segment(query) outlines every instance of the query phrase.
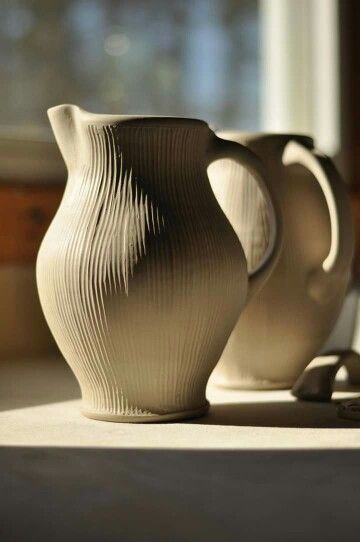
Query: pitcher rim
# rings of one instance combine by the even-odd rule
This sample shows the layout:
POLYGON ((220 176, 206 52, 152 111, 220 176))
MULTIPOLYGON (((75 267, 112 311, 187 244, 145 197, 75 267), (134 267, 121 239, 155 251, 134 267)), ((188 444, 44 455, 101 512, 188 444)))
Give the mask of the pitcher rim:
POLYGON ((218 137, 225 137, 237 136, 247 140, 258 141, 266 139, 281 140, 294 140, 302 142, 311 146, 312 148, 314 145, 314 138, 310 135, 306 133, 283 132, 261 131, 255 131, 253 132, 237 130, 225 129, 219 129, 215 131, 215 132, 218 137))
POLYGON ((54 113, 65 108, 70 108, 72 109, 81 115, 81 119, 89 123, 106 124, 112 123, 116 124, 123 123, 133 123, 137 124, 142 122, 150 125, 150 124, 155 126, 176 124, 181 125, 195 125, 209 128, 208 124, 205 120, 190 117, 153 115, 126 115, 102 113, 94 113, 86 110, 74 104, 60 104, 47 109, 47 113, 49 117, 54 113))

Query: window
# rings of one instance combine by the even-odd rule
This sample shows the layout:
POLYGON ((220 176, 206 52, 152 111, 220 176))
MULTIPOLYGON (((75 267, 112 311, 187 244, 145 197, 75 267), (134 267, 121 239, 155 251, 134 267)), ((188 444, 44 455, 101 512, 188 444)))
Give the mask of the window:
POLYGON ((1 7, 0 30, 0 68, 1 72, 0 103, 7 105, 2 110, 0 124, 22 134, 38 134, 48 124, 45 112, 48 107, 61 103, 74 103, 94 112, 108 112, 190 116, 204 118, 214 126, 237 127, 244 130, 258 129, 259 123, 259 21, 257 0, 150 0, 51 0, 0 0, 1 7))

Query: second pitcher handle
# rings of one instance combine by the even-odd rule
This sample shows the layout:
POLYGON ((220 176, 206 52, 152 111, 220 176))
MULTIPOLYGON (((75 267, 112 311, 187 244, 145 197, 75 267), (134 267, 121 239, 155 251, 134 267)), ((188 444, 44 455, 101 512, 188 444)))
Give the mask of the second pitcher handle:
POLYGON ((282 227, 280 219, 280 213, 276 201, 276 194, 273 193, 271 185, 267 180, 267 178, 262 161, 249 149, 239 143, 219 138, 215 136, 209 158, 209 163, 213 162, 219 159, 229 158, 248 169, 256 181, 262 193, 267 205, 270 230, 269 233, 269 242, 266 250, 261 260, 253 272, 249 276, 249 287, 248 298, 255 294, 266 280, 270 274, 276 262, 279 255, 282 238, 282 227))
POLYGON ((312 290, 317 298, 317 288, 321 297, 321 281, 324 274, 331 274, 334 280, 347 280, 354 249, 354 238, 350 204, 345 185, 331 159, 314 149, 310 149, 296 141, 290 141, 285 147, 282 159, 284 165, 300 164, 313 174, 322 189, 327 205, 330 219, 331 237, 330 250, 322 263, 322 267, 312 278, 312 290))

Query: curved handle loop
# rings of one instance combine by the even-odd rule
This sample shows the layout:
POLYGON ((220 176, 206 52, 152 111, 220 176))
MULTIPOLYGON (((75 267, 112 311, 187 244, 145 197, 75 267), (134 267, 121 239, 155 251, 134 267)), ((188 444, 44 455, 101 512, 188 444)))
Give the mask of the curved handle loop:
POLYGON ((268 246, 261 260, 253 272, 249 276, 249 282, 248 299, 256 293, 264 283, 269 276, 279 256, 282 239, 282 227, 276 197, 272 190, 271 184, 268 182, 262 161, 248 148, 236 142, 219 138, 214 136, 213 145, 210 152, 208 164, 220 159, 229 158, 248 169, 257 182, 265 199, 268 211, 270 228, 268 246))
POLYGON ((331 242, 329 252, 322 264, 323 271, 327 273, 332 273, 340 278, 341 274, 349 270, 353 255, 354 249, 354 238, 350 204, 345 185, 331 159, 314 149, 309 149, 302 144, 296 141, 290 141, 285 148, 282 157, 283 164, 286 166, 295 164, 299 164, 309 170, 314 176, 322 189, 328 208, 330 218, 331 236, 331 242))

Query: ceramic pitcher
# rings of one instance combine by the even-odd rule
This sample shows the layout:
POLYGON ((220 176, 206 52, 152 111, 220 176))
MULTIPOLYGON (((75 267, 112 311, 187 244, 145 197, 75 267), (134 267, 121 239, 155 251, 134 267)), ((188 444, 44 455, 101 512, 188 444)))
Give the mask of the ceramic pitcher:
MULTIPOLYGON (((331 160, 314 149, 313 139, 304 136, 280 134, 243 134, 236 132, 222 132, 220 136, 247 146, 261 158, 267 170, 271 191, 276 191, 283 228, 283 242, 279 257, 265 286, 256 293, 241 315, 213 375, 213 380, 222 386, 254 389, 289 388, 302 371, 318 352, 328 336, 339 314, 350 278, 353 249, 353 233, 350 206, 345 187, 331 160)), ((248 259, 250 270, 255 269, 262 252, 267 245, 269 228, 267 205, 249 173, 236 165, 221 161, 210 166, 210 182, 219 202, 242 242, 248 259)))
POLYGON ((247 147, 217 138, 205 122, 199 120, 162 117, 143 117, 91 114, 69 104, 49 109, 48 113, 55 136, 68 169, 68 182, 62 202, 41 246, 37 261, 37 279, 40 298, 45 316, 60 349, 78 379, 82 393, 84 415, 101 420, 136 422, 162 421, 199 415, 207 410, 205 388, 210 374, 218 360, 248 295, 248 278, 245 256, 236 235, 217 202, 207 176, 207 164, 219 158, 228 157, 248 168, 256 177, 270 208, 271 245, 258 276, 251 280, 250 289, 254 292, 268 275, 278 252, 276 219, 260 161, 247 147))

